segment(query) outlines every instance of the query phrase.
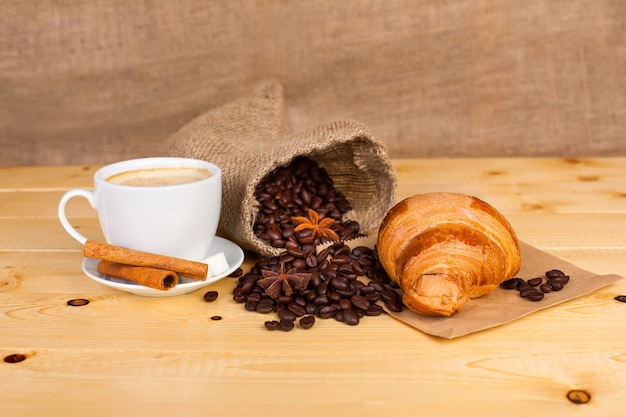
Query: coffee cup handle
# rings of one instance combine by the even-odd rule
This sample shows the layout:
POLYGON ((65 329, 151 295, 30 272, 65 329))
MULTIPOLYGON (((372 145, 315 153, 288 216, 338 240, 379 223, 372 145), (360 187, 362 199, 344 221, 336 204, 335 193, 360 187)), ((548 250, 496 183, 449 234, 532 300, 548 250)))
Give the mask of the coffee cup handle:
POLYGON ((74 197, 83 197, 88 200, 91 206, 95 209, 94 197, 94 193, 91 191, 83 189, 73 189, 66 192, 62 197, 59 203, 58 210, 58 216, 61 223, 65 230, 75 239, 84 246, 87 241, 87 238, 81 234, 71 225, 66 216, 65 210, 67 202, 74 197))

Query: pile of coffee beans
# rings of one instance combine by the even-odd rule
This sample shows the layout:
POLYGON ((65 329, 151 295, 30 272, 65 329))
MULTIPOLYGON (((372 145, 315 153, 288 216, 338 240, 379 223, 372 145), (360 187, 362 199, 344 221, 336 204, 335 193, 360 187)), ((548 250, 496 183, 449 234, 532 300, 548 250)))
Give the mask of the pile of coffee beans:
MULTIPOLYGON (((295 248, 293 241, 295 227, 292 217, 297 216, 308 216, 309 209, 316 211, 321 219, 328 217, 339 221, 331 227, 344 240, 350 239, 359 235, 360 225, 354 221, 341 222, 343 215, 351 209, 351 205, 343 194, 334 188, 333 182, 327 171, 319 166, 314 160, 304 157, 297 157, 290 164, 276 169, 270 173, 258 183, 255 189, 254 196, 259 205, 259 211, 255 219, 253 229, 255 236, 275 248, 285 248, 291 239, 291 249, 295 248)), ((306 243, 315 245, 321 242, 316 236, 317 240, 306 243)), ((298 236, 301 241, 305 236, 298 236)))
POLYGON ((307 329, 312 327, 316 318, 325 319, 331 318, 349 325, 357 325, 364 316, 377 316, 383 313, 383 308, 376 303, 381 300, 390 311, 402 311, 403 307, 400 296, 380 263, 375 250, 360 245, 352 249, 342 242, 338 241, 321 250, 318 254, 305 252, 302 256, 295 256, 286 252, 279 256, 258 261, 249 272, 241 276, 233 292, 233 298, 236 302, 244 304, 246 310, 261 313, 276 313, 279 320, 267 320, 264 326, 270 330, 293 330, 297 319, 301 328, 307 329), (289 295, 282 294, 276 298, 270 297, 258 283, 264 269, 276 272, 293 270, 311 274, 307 287, 302 290, 295 290, 289 295), (369 278, 367 283, 357 279, 360 275, 369 278))
POLYGON ((286 166, 278 168, 261 180, 257 186, 254 195, 259 204, 259 211, 254 226, 255 235, 273 247, 285 249, 279 256, 263 259, 255 263, 249 272, 242 275, 233 291, 233 300, 244 305, 246 310, 266 314, 275 313, 278 319, 265 321, 265 327, 269 330, 291 331, 297 324, 303 329, 309 329, 314 326, 316 319, 333 319, 351 325, 357 325, 365 316, 377 316, 383 313, 383 308, 377 303, 381 301, 390 311, 402 311, 404 307, 397 289, 397 285, 391 281, 381 264, 375 250, 364 246, 352 248, 343 242, 362 235, 358 222, 343 219, 343 215, 350 210, 350 204, 342 194, 334 188, 332 180, 325 170, 310 158, 298 157, 286 166), (310 278, 305 289, 292 289, 289 294, 282 293, 277 297, 270 297, 259 284, 264 270, 278 273, 293 272, 309 274, 310 278), (329 227, 340 237, 339 241, 330 242, 328 238, 315 233, 310 227, 295 232, 294 216, 308 217, 310 209, 319 214, 319 219, 332 218, 334 222, 329 227), (320 243, 327 245, 317 253, 317 247, 320 243), (367 284, 357 277, 368 277, 367 284))
POLYGON ((517 290, 522 298, 526 298, 530 301, 540 301, 544 298, 545 294, 562 290, 565 285, 569 282, 570 277, 560 270, 553 269, 546 272, 544 277, 537 277, 526 280, 516 277, 505 281, 500 284, 501 288, 509 290, 517 290))

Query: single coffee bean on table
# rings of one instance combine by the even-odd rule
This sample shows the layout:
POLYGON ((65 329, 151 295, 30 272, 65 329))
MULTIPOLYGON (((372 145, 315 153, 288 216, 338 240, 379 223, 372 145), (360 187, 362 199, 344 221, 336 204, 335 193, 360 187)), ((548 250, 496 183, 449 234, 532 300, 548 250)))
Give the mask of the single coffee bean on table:
POLYGON ((203 297, 205 302, 211 302, 215 301, 218 297, 219 295, 218 291, 207 291, 204 295, 203 297))
POLYGON ((299 325, 304 329, 308 329, 312 328, 315 323, 315 316, 311 315, 310 315, 302 317, 299 321, 299 325))
POLYGON ((280 326, 279 321, 275 320, 270 320, 272 321, 266 321, 264 324, 265 327, 269 330, 279 330, 280 326))

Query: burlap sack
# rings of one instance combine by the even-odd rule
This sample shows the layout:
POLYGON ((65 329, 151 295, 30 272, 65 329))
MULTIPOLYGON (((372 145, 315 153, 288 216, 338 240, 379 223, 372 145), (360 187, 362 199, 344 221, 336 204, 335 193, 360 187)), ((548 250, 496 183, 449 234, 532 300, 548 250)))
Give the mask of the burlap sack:
POLYGON ((290 133, 285 121, 282 85, 273 81, 268 81, 259 86, 250 97, 240 99, 203 114, 185 126, 169 139, 170 154, 207 160, 219 165, 223 171, 223 188, 222 213, 218 233, 247 249, 268 257, 278 255, 282 250, 266 244, 254 235, 253 226, 259 206, 254 198, 254 189, 262 178, 276 168, 287 164, 297 156, 307 156, 315 161, 328 172, 336 188, 345 195, 353 208, 344 217, 358 222, 365 233, 375 230, 395 201, 396 177, 385 148, 362 123, 349 120, 323 124, 301 133, 290 133))

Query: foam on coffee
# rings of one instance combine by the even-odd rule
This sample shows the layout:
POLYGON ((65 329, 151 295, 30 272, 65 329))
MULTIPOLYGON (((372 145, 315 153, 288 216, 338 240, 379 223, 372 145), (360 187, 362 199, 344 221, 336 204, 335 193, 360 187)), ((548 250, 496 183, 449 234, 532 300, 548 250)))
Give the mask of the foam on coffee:
POLYGON ((211 172, 207 169, 203 168, 183 167, 178 168, 163 168, 143 169, 123 172, 109 176, 106 180, 114 184, 129 186, 138 186, 149 187, 160 186, 177 185, 195 182, 205 179, 211 176, 211 172))

